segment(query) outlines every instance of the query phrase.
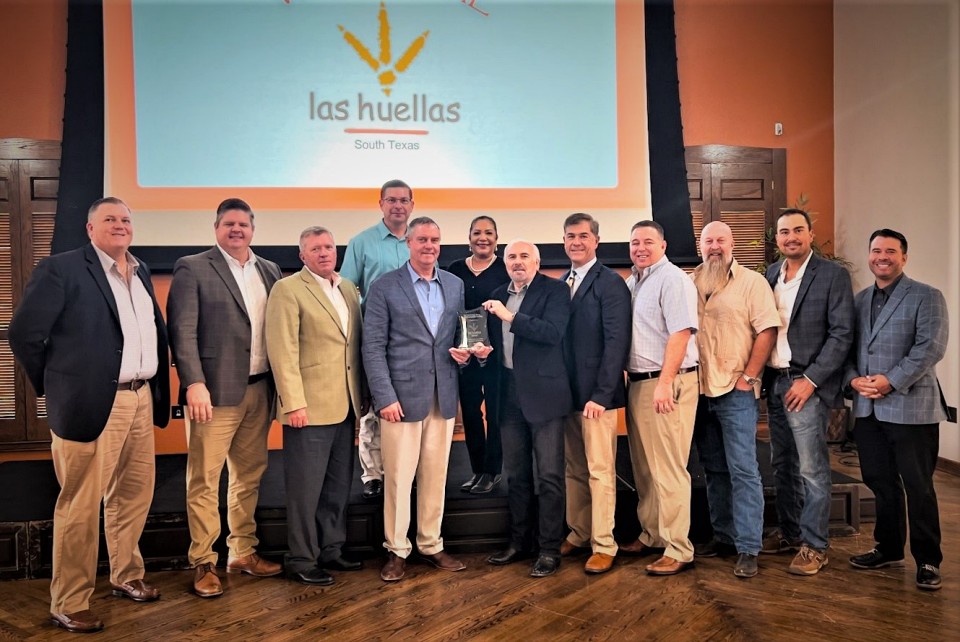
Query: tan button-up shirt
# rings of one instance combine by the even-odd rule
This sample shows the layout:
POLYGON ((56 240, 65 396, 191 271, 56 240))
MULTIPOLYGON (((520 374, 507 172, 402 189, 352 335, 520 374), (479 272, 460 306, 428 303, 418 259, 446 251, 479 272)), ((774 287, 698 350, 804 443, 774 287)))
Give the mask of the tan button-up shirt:
MULTIPOLYGON (((764 330, 781 326, 780 318, 770 286, 761 274, 741 267, 734 258, 730 270, 730 279, 724 287, 706 299, 698 292, 698 310, 700 321, 700 329, 696 336, 700 359, 700 383, 701 393, 709 397, 718 397, 732 390, 747 364, 756 336, 764 330)), ((695 271, 693 276, 695 284, 704 267, 700 266, 695 271)))

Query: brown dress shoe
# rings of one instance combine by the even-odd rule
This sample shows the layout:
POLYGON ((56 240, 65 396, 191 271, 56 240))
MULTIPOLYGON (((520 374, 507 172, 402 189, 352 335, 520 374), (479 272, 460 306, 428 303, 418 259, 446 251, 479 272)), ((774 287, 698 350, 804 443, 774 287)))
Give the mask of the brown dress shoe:
POLYGON ((440 569, 453 572, 465 570, 466 566, 459 560, 453 557, 444 551, 431 555, 421 555, 422 559, 432 565, 440 569))
POLYGON ((560 556, 569 556, 581 551, 583 547, 575 545, 565 538, 560 545, 560 556))
POLYGON ((611 555, 602 553, 593 553, 587 561, 584 567, 585 572, 589 574, 597 574, 604 573, 610 570, 612 567, 615 557, 611 555))
POLYGON ((619 552, 631 555, 642 556, 654 553, 657 550, 641 542, 637 539, 629 543, 620 545, 618 547, 619 552))
POLYGON ((195 570, 195 576, 193 584, 193 590, 198 597, 208 598, 222 595, 223 589, 219 577, 216 572, 214 564, 210 563, 205 563, 197 566, 195 570))
POLYGON ((266 577, 278 575, 282 572, 282 565, 261 558, 256 552, 249 555, 238 558, 229 558, 226 567, 226 571, 231 574, 242 573, 246 573, 256 577, 266 577))
POLYGON ((387 561, 382 568, 381 573, 381 579, 388 582, 399 581, 405 576, 405 559, 398 556, 392 552, 388 552, 387 557, 387 561))
POLYGON ((147 584, 141 579, 137 579, 117 585, 112 585, 112 595, 120 597, 127 597, 136 602, 148 602, 160 599, 160 590, 147 584))
POLYGON ((85 610, 70 614, 65 614, 51 613, 51 622, 55 625, 71 632, 89 633, 102 630, 104 626, 103 622, 98 618, 89 610, 85 610))
POLYGON ((646 566, 645 569, 648 574, 659 576, 674 575, 692 567, 693 562, 683 562, 676 560, 671 557, 664 555, 654 562, 646 566))

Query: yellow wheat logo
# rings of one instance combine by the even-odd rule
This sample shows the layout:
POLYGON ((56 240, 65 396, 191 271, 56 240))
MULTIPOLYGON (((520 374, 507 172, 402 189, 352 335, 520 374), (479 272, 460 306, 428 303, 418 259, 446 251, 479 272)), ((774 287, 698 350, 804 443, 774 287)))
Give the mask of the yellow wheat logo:
POLYGON ((355 51, 361 59, 376 73, 384 94, 389 96, 391 92, 391 87, 396 80, 398 74, 405 72, 424 47, 429 31, 425 31, 413 40, 399 59, 394 64, 392 56, 391 33, 389 19, 385 4, 381 2, 378 16, 379 26, 378 40, 379 44, 379 56, 375 58, 368 47, 363 43, 352 33, 339 24, 338 27, 345 40, 355 51))

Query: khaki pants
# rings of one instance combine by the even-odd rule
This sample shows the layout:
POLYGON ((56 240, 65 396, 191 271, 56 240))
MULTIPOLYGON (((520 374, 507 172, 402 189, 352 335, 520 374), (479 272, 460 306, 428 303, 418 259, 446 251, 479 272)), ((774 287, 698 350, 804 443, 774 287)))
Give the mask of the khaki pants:
POLYGON ((268 382, 264 380, 248 386, 240 405, 228 407, 213 407, 213 420, 202 424, 187 423, 188 456, 186 474, 187 514, 191 540, 188 556, 189 563, 194 566, 206 563, 217 564, 217 556, 212 546, 220 535, 219 486, 222 469, 226 462, 228 469, 227 518, 229 529, 227 544, 230 557, 244 557, 254 552, 258 543, 254 516, 258 499, 260 482, 267 466, 267 438, 272 419, 268 382))
POLYGON ((443 550, 441 527, 444 508, 446 478, 455 418, 443 419, 435 397, 433 410, 423 421, 394 423, 381 419, 381 442, 384 470, 384 509, 385 547, 401 558, 407 558, 413 549, 407 536, 410 520, 410 502, 413 479, 417 479, 417 547, 421 554, 432 555, 443 550))
POLYGON ((111 584, 120 584, 144 577, 144 566, 138 545, 147 517, 154 490, 155 468, 152 400, 150 386, 146 385, 135 391, 118 391, 109 417, 102 433, 95 441, 88 443, 66 440, 52 434, 51 452, 57 478, 61 486, 54 513, 53 556, 53 575, 51 583, 51 612, 63 614, 87 610, 95 586, 99 543, 100 503, 104 505, 104 533, 109 556, 111 584))
POLYGON ((567 538, 570 543, 579 546, 585 546, 589 543, 594 553, 616 555, 618 548, 613 535, 615 518, 616 494, 617 410, 613 409, 604 412, 598 419, 586 419, 580 410, 566 416, 564 428, 565 458, 566 516, 571 532, 567 538))
POLYGON ((627 425, 632 466, 639 497, 637 513, 643 531, 638 539, 649 547, 665 547, 665 555, 682 562, 693 561, 693 546, 689 539, 691 488, 691 481, 687 468, 699 395, 698 373, 694 371, 678 375, 673 382, 675 410, 668 414, 656 414, 653 404, 654 392, 659 380, 653 379, 630 383, 628 388, 627 425))

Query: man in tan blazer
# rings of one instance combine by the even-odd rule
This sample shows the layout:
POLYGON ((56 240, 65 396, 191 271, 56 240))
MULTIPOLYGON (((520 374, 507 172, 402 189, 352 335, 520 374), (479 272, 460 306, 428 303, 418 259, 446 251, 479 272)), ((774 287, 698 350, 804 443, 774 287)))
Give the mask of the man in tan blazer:
POLYGON ((362 325, 357 286, 335 273, 336 247, 332 234, 323 227, 309 227, 300 235, 300 257, 305 267, 299 272, 276 283, 267 302, 267 350, 278 392, 278 419, 283 425, 284 463, 287 505, 288 553, 284 564, 290 577, 307 584, 328 585, 335 581, 324 569, 357 570, 363 565, 343 558, 341 549, 346 539, 346 511, 353 472, 353 442, 356 417, 363 415, 364 383, 360 352, 362 325))

